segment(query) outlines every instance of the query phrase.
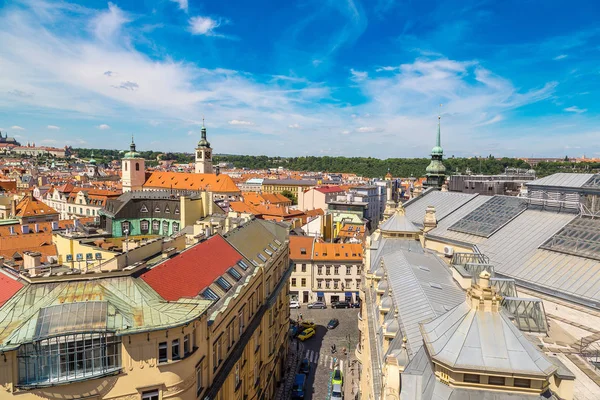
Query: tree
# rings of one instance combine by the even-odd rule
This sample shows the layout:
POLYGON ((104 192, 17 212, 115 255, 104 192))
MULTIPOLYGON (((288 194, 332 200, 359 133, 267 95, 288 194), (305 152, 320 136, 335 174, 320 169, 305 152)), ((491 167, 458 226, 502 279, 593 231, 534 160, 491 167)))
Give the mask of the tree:
POLYGON ((287 190, 285 190, 281 192, 281 195, 291 200, 293 205, 296 205, 297 203, 297 196, 296 196, 291 192, 287 190))

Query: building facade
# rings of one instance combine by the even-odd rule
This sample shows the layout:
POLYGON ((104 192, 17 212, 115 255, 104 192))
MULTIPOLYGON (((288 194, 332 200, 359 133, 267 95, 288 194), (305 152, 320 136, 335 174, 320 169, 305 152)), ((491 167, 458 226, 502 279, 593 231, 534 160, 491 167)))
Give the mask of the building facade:
POLYGON ((75 274, 50 274, 46 277, 16 276, 7 271, 0 271, 0 292, 5 300, 0 307, 0 348, 3 360, 0 364, 0 397, 4 399, 89 399, 106 400, 137 399, 142 400, 191 399, 271 399, 279 382, 283 379, 286 358, 289 315, 287 285, 290 270, 286 228, 263 221, 254 221, 225 236, 216 235, 150 268, 143 262, 129 268, 101 273, 93 279, 81 279, 75 274))
POLYGON ((358 291, 360 285, 363 266, 362 245, 346 243, 327 243, 319 242, 315 238, 306 236, 290 236, 290 258, 292 265, 292 273, 290 279, 290 293, 291 299, 299 301, 303 305, 316 301, 321 301, 329 305, 333 302, 339 301, 360 302, 358 291))

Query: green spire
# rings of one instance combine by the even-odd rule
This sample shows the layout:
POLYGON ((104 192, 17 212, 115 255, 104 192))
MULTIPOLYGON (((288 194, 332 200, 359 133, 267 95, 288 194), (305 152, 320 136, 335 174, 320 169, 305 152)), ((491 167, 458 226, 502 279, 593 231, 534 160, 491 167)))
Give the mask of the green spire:
POLYGON ((124 158, 137 158, 139 157, 139 153, 136 152, 136 146, 134 142, 134 138, 132 133, 132 137, 130 147, 130 151, 126 153, 125 152, 124 158))
POLYGON ((441 122, 441 115, 438 115, 438 124, 437 128, 436 145, 432 150, 431 155, 437 155, 442 156, 443 154, 443 150, 441 146, 441 126, 440 128, 441 122))
POLYGON ((96 160, 94 158, 94 152, 92 151, 90 160, 89 161, 90 164, 94 164, 94 165, 96 164, 96 160))
POLYGON ((206 147, 210 148, 210 144, 207 140, 206 130, 204 122, 204 116, 201 130, 201 139, 198 143, 198 147, 206 147))

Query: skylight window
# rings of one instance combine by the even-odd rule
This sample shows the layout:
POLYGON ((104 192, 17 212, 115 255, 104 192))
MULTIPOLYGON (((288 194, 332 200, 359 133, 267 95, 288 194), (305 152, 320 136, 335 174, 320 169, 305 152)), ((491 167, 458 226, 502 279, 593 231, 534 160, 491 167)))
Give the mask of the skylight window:
POLYGON ((266 257, 262 254, 260 253, 259 252, 257 256, 261 261, 265 262, 267 261, 266 257))
POLYGON ((227 280, 222 277, 219 277, 216 281, 216 282, 223 290, 228 291, 232 286, 227 280))
POLYGON ((439 284, 434 282, 430 282, 429 284, 432 288, 441 289, 442 289, 442 286, 439 284))
POLYGON ((243 270, 247 270, 248 269, 248 265, 242 260, 241 260, 237 263, 243 270))
POLYGON ((237 270, 232 267, 227 271, 229 275, 233 277, 236 281, 239 281, 242 277, 242 276, 237 270))
POLYGON ((275 246, 271 243, 269 243, 269 247, 274 251, 277 251, 278 247, 275 246))
POLYGON ((211 289, 209 287, 202 292, 202 296, 206 299, 213 300, 219 300, 220 297, 211 289))
POLYGON ((281 246, 282 243, 277 239, 274 239, 274 242, 279 246, 281 246))
POLYGON ((264 252, 270 256, 274 255, 273 254, 273 252, 268 249, 267 250, 265 247, 264 252))

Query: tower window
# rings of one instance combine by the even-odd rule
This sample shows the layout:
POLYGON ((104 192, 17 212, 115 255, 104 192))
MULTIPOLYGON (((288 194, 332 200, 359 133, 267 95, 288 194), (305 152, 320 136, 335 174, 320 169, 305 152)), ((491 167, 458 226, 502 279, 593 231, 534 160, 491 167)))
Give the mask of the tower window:
POLYGON ((136 171, 139 171, 139 163, 136 163, 136 171))
POLYGON ((124 170, 127 171, 127 163, 124 163, 124 170))

